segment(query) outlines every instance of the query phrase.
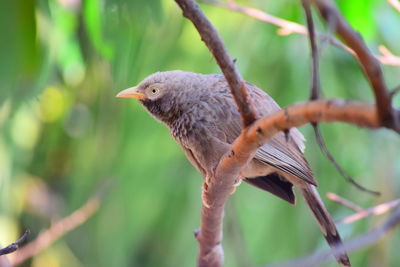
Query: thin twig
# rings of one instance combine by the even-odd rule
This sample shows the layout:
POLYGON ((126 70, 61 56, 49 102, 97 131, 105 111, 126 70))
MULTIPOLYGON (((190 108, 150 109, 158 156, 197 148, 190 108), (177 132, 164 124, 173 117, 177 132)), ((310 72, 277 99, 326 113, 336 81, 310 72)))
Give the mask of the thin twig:
POLYGON ((387 0, 389 4, 399 12, 400 12, 400 2, 397 0, 387 0))
POLYGON ((193 23, 200 35, 202 40, 213 55, 225 77, 228 83, 233 96, 240 112, 243 123, 245 127, 251 124, 256 118, 255 112, 250 104, 246 87, 239 73, 236 68, 233 60, 228 54, 224 45, 217 31, 204 14, 196 3, 192 0, 175 0, 175 1, 183 11, 183 16, 190 20, 193 23))
MULTIPOLYGON (((344 246, 338 249, 338 253, 345 251, 349 252, 358 250, 372 245, 376 243, 382 239, 386 234, 400 223, 400 207, 397 208, 391 215, 384 224, 373 230, 368 233, 363 234, 351 240, 344 243, 344 246)), ((315 253, 301 258, 292 260, 287 262, 268 265, 268 266, 273 267, 291 267, 308 266, 306 267, 315 266, 319 266, 332 260, 331 251, 325 250, 324 251, 315 253)))
POLYGON ((48 247, 54 242, 70 231, 74 229, 85 222, 98 210, 99 206, 99 199, 97 195, 89 199, 84 205, 74 212, 66 217, 53 224, 52 224, 50 228, 40 233, 38 237, 23 247, 16 251, 16 253, 10 255, 10 261, 13 266, 19 265, 28 259, 32 257, 48 247))
MULTIPOLYGON (((233 1, 225 2, 220 1, 216 0, 199 0, 199 1, 209 5, 213 5, 236 12, 243 14, 247 16, 267 23, 279 27, 278 32, 279 35, 285 35, 296 34, 307 35, 307 29, 303 25, 290 21, 277 17, 271 15, 265 12, 258 9, 246 7, 240 5, 233 1)), ((356 57, 355 52, 350 48, 341 42, 335 39, 328 35, 321 33, 315 33, 318 38, 344 50, 345 51, 356 57)), ((383 56, 375 56, 382 64, 394 66, 400 66, 400 57, 392 54, 391 56, 387 56, 383 54, 383 56)))
POLYGON ((378 48, 382 56, 377 56, 378 59, 382 64, 394 66, 400 66, 400 58, 399 56, 395 56, 388 48, 383 45, 379 45, 378 48))
POLYGON ((11 253, 15 251, 20 247, 22 243, 24 243, 28 236, 29 236, 30 232, 29 230, 26 230, 22 236, 15 242, 9 245, 8 246, 1 249, 0 250, 0 256, 5 255, 11 253))
POLYGON ((311 57, 312 61, 311 70, 311 80, 310 95, 309 99, 314 100, 319 99, 321 94, 320 90, 319 65, 319 56, 318 49, 315 38, 315 29, 313 21, 312 14, 310 6, 310 0, 301 0, 305 12, 307 24, 307 29, 310 43, 311 57))
POLYGON ((312 125, 314 126, 314 130, 316 137, 317 143, 318 143, 321 150, 325 156, 329 160, 344 179, 361 191, 369 193, 373 195, 378 196, 380 195, 380 192, 369 189, 363 186, 357 182, 341 167, 333 156, 327 148, 327 147, 324 140, 323 139, 322 134, 320 130, 320 127, 315 127, 313 123, 312 125))
POLYGON ((326 194, 327 198, 342 205, 351 209, 357 212, 363 211, 366 210, 356 204, 352 202, 351 201, 339 196, 336 194, 330 192, 326 194))
POLYGON ((400 86, 398 86, 391 91, 391 96, 392 98, 397 95, 400 91, 400 86))
POLYGON ((384 126, 400 129, 400 120, 395 116, 391 101, 391 97, 386 85, 380 65, 376 58, 369 50, 362 38, 361 35, 356 32, 352 28, 340 13, 332 2, 327 0, 315 0, 314 2, 321 15, 325 20, 334 30, 348 46, 352 48, 356 54, 359 62, 362 67, 367 78, 373 90, 377 107, 377 111, 379 118, 384 126))
POLYGON ((396 207, 400 205, 400 199, 398 199, 386 203, 380 204, 371 208, 359 211, 356 213, 338 221, 337 224, 347 224, 352 223, 361 219, 365 218, 369 216, 380 215, 387 212, 396 207))
MULTIPOLYGON (((310 95, 309 99, 314 100, 319 99, 321 94, 321 90, 319 70, 319 56, 318 49, 315 36, 315 29, 313 21, 312 14, 310 6, 310 0, 302 0, 303 9, 304 9, 306 17, 308 34, 310 43, 311 55, 312 60, 311 73, 312 73, 311 78, 310 95)), ((317 123, 312 123, 317 142, 321 150, 325 156, 333 165, 344 178, 358 189, 375 195, 379 195, 379 193, 368 189, 359 184, 351 177, 347 174, 344 170, 337 162, 327 148, 319 126, 317 123)))

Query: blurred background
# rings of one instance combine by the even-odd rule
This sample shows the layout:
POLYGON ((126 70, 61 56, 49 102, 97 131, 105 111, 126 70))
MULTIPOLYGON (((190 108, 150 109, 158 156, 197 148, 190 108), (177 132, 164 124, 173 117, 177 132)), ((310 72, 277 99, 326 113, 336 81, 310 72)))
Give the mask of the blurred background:
MULTIPOLYGON (((15 241, 27 229, 31 229, 30 242, 53 223, 77 210, 91 197, 107 185, 97 212, 82 225, 74 229, 26 262, 22 266, 122 266, 195 266, 198 246, 191 232, 199 226, 200 216, 202 179, 186 159, 166 128, 152 119, 136 101, 115 98, 116 93, 139 82, 153 72, 178 69, 204 73, 221 72, 191 24, 183 16, 174 1, 160 0, 16 0, 0 2, 0 241, 2 246, 15 241)), ((300 197, 296 206, 291 206, 279 199, 244 183, 230 199, 226 213, 224 241, 226 266, 256 266, 292 259, 327 247, 323 236, 300 197)), ((339 162, 355 179, 365 186, 383 192, 379 198, 362 192, 345 182, 322 154, 309 125, 300 128, 308 140, 306 154, 317 177, 321 195, 335 219, 341 219, 354 212, 330 201, 325 196, 327 192, 334 192, 366 208, 400 197, 400 137, 387 130, 371 131, 341 124, 321 125, 328 146, 339 162)), ((202 8, 220 32, 243 77, 266 91, 283 106, 306 100, 309 94, 309 60, 308 39, 299 35, 279 36, 276 27, 233 12, 202 4, 202 8)), ((400 14, 385 1, 375 0, 337 1, 345 16, 364 37, 374 53, 378 54, 378 46, 383 44, 395 54, 400 56, 400 14)), ((373 101, 371 91, 356 61, 343 50, 321 43, 321 74, 324 96, 373 101)), ((396 229, 375 245, 350 254, 354 266, 400 266, 400 231, 396 229)), ((298 0, 269 1, 253 0, 239 3, 260 9, 277 16, 304 24, 304 15, 298 0)), ((349 239, 379 225, 387 217, 375 216, 339 227, 343 237, 349 239)), ((383 66, 389 89, 400 85, 400 67, 383 66)), ((316 22, 320 31, 327 31, 321 22, 316 22)), ((395 103, 400 106, 400 96, 395 103)))

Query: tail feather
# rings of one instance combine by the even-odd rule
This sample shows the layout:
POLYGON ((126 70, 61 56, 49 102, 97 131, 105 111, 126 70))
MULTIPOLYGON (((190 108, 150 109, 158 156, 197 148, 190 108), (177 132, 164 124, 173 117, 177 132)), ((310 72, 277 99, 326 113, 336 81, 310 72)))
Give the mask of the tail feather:
POLYGON ((310 208, 320 227, 323 233, 325 238, 329 245, 331 247, 338 262, 344 266, 351 266, 350 261, 347 254, 344 250, 343 244, 341 238, 331 217, 329 213, 326 209, 316 189, 313 185, 308 185, 304 188, 301 189, 302 194, 310 208))

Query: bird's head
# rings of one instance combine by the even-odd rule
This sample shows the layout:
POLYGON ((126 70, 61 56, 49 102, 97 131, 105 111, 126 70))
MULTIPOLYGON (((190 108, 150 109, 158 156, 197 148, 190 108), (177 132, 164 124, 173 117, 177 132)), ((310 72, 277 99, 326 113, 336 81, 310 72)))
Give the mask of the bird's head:
POLYGON ((207 86, 207 79, 205 79, 205 75, 175 70, 177 71, 158 72, 151 75, 146 78, 136 86, 124 90, 117 94, 117 97, 126 98, 135 98, 139 100, 154 117, 166 123, 170 122, 181 115, 188 108, 201 96, 207 86))

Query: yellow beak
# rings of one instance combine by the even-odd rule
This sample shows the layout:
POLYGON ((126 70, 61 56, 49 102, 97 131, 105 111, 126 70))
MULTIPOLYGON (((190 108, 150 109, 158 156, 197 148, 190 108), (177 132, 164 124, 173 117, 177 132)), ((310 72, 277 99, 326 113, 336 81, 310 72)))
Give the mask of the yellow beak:
POLYGON ((126 89, 120 92, 116 95, 116 97, 121 98, 133 98, 140 99, 138 100, 144 99, 147 97, 144 93, 138 92, 138 88, 136 87, 132 87, 127 89, 126 89))

